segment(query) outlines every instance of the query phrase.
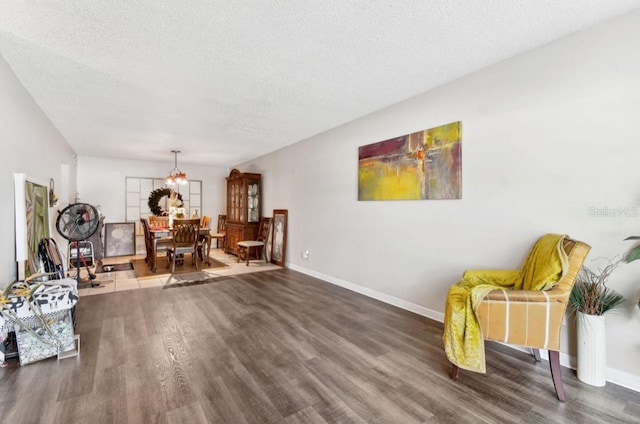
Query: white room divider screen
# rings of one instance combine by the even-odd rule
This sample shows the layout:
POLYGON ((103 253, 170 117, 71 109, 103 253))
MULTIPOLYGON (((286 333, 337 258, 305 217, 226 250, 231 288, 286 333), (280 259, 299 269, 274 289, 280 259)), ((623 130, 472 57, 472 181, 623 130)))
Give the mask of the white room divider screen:
MULTIPOLYGON (((126 222, 135 222, 136 228, 136 234, 142 237, 142 229, 140 225, 140 217, 148 218, 152 213, 148 204, 149 196, 156 189, 165 187, 165 179, 161 178, 126 177, 126 222)), ((183 186, 176 186, 175 189, 182 197, 185 209, 189 216, 195 211, 201 217, 202 197, 202 180, 189 180, 187 184, 183 186)), ((136 243, 136 246, 144 248, 144 243, 136 243)), ((161 199, 160 202, 166 202, 166 199, 161 199)))

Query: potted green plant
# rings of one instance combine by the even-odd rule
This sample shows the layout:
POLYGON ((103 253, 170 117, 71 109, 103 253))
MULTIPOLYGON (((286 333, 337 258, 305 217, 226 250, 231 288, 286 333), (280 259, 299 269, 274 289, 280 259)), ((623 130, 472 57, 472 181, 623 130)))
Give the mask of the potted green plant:
POLYGON ((582 268, 570 295, 568 306, 569 312, 575 314, 576 322, 578 349, 577 362, 577 377, 582 381, 595 386, 604 386, 606 382, 606 338, 605 331, 606 327, 605 314, 625 301, 623 296, 606 285, 610 276, 622 260, 609 260, 606 266, 599 268, 595 271, 587 267, 582 268))
POLYGON ((606 266, 597 269, 597 273, 584 265, 581 269, 569 299, 568 307, 571 312, 580 312, 584 314, 600 316, 624 302, 624 297, 614 290, 607 286, 607 282, 611 274, 618 266, 620 261, 609 260, 606 266))

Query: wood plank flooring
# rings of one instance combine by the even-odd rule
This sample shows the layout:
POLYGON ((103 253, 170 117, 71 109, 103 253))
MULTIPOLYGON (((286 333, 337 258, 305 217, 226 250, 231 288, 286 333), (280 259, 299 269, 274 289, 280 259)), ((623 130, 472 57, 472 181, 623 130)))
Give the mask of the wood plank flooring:
POLYGON ((21 367, 13 359, 8 368, 0 370, 0 423, 318 423, 534 423, 547 422, 570 423, 640 423, 640 394, 609 383, 602 389, 582 384, 571 370, 563 369, 567 403, 556 401, 547 361, 535 363, 532 356, 495 344, 487 344, 487 375, 462 371, 459 382, 451 382, 441 340, 441 324, 290 270, 283 269, 164 288, 159 287, 84 297, 77 303, 77 331, 81 336, 81 356, 62 360, 51 359, 21 367))

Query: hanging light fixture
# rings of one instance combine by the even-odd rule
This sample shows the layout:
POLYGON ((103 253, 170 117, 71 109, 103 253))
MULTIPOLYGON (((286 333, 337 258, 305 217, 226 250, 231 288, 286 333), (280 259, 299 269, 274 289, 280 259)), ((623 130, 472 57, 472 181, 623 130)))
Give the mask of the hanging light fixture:
POLYGON ((174 153, 175 160, 174 163, 174 168, 166 178, 166 184, 172 186, 179 184, 179 185, 183 185, 187 183, 187 177, 185 173, 178 169, 177 164, 177 154, 181 152, 180 150, 171 150, 172 153, 174 153))

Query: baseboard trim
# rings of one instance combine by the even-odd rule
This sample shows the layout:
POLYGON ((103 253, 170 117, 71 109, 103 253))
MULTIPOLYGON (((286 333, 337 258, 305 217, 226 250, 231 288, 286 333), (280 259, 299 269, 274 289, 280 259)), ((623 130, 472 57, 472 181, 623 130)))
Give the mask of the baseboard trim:
POLYGON ((287 265, 291 269, 316 278, 361 294, 366 296, 417 314, 440 322, 444 322, 444 314, 414 303, 362 286, 334 277, 312 270, 292 264, 287 265))
MULTIPOLYGON (((313 270, 293 264, 287 262, 287 267, 291 269, 335 285, 380 301, 440 322, 444 322, 444 314, 426 307, 356 284, 313 270)), ((607 368, 607 381, 640 393, 640 376, 611 368, 607 368)), ((576 370, 576 358, 565 353, 560 352, 560 362, 562 366, 576 370)), ((518 350, 530 353, 529 349, 517 346, 505 344, 505 346, 518 350)), ((548 352, 545 350, 540 350, 541 357, 548 361, 548 352)))

